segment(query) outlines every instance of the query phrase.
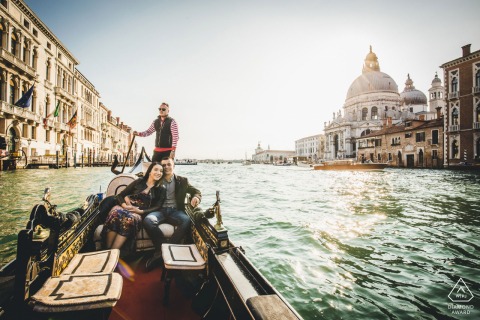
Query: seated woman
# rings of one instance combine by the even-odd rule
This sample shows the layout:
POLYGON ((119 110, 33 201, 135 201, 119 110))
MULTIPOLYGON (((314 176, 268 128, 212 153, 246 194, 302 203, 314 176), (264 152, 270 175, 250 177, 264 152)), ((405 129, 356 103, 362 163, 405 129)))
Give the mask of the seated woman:
POLYGON ((166 198, 166 188, 159 184, 163 174, 163 166, 158 162, 152 162, 148 168, 143 178, 135 180, 130 184, 116 196, 118 205, 114 206, 110 211, 106 219, 102 233, 102 238, 106 240, 106 247, 109 249, 120 249, 128 239, 132 241, 129 247, 134 250, 135 240, 136 234, 140 231, 142 224, 142 220, 148 213, 160 210, 166 198))

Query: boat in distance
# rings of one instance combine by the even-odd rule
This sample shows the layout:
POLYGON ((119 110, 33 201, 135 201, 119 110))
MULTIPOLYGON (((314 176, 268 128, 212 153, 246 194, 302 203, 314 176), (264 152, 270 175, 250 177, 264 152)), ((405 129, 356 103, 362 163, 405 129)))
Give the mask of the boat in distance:
POLYGON ((197 160, 191 159, 175 159, 174 161, 175 165, 196 165, 198 164, 197 160))
POLYGON ((382 170, 389 166, 387 163, 382 163, 366 162, 362 163, 347 159, 348 160, 340 160, 326 161, 322 163, 313 165, 313 170, 346 170, 359 171, 378 170, 382 170))
MULTIPOLYGON (((18 233, 17 257, 0 269, 0 320, 9 319, 91 319, 114 320, 131 319, 302 319, 297 312, 256 268, 245 255, 243 248, 234 245, 229 238, 227 229, 223 227, 219 192, 217 191, 216 202, 206 210, 191 207, 187 199, 186 212, 193 224, 184 246, 190 246, 190 251, 198 251, 195 261, 204 261, 200 268, 168 268, 167 261, 154 270, 146 270, 145 263, 153 254, 154 246, 143 229, 136 235, 134 251, 104 250, 98 236, 110 208, 116 203, 115 195, 141 175, 136 167, 126 174, 111 167, 116 175, 110 182, 105 194, 92 194, 77 208, 66 213, 59 212, 56 206, 49 201, 51 190, 47 188, 41 203, 34 206, 25 228, 18 233), (215 217, 215 225, 208 220, 215 217)), ((145 168, 144 163, 137 162, 138 166, 145 168)), ((160 225, 162 231, 168 226, 160 225)))

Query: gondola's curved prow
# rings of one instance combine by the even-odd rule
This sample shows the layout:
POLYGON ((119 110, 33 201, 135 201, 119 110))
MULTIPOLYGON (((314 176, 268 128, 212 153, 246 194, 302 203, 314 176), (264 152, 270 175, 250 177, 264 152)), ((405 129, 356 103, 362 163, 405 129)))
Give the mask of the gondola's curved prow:
POLYGON ((0 279, 2 283, 0 302, 0 319, 27 319, 31 310, 27 305, 30 297, 37 292, 49 277, 58 276, 79 251, 88 247, 100 216, 98 196, 94 195, 88 196, 82 206, 67 213, 57 212, 56 206, 51 204, 48 195, 51 190, 47 188, 41 204, 35 205, 31 211, 26 227, 18 233, 16 258, 3 267, 0 271, 0 279))
POLYGON ((217 191, 217 200, 211 208, 204 212, 197 208, 195 209, 188 205, 186 210, 192 220, 193 228, 192 227, 193 239, 202 256, 207 262, 207 279, 193 301, 192 306, 197 313, 208 319, 226 319, 230 318, 239 319, 302 319, 298 314, 272 285, 254 266, 244 254, 244 250, 240 247, 236 247, 229 239, 227 229, 223 228, 220 207, 219 193, 217 191), (215 215, 217 221, 214 227, 208 219, 215 215))

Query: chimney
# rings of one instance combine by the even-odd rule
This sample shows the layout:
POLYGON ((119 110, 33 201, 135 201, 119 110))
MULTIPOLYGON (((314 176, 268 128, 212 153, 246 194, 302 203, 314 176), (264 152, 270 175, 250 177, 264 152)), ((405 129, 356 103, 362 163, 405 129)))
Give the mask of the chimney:
POLYGON ((387 126, 390 127, 392 126, 392 117, 387 117, 387 126))
POLYGON ((120 117, 116 117, 117 123, 117 127, 120 123, 120 117))
POLYGON ((386 119, 383 119, 383 130, 387 129, 386 128, 387 119, 386 121, 386 119))
POLYGON ((469 45, 462 46, 463 56, 464 57, 468 56, 469 54, 470 56, 471 50, 470 52, 471 48, 471 44, 467 44, 469 45))

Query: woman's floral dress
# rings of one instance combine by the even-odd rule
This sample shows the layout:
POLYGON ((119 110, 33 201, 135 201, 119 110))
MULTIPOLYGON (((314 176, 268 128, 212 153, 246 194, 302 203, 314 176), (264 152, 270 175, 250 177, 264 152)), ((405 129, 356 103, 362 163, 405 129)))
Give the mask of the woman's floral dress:
MULTIPOLYGON (((102 232, 104 236, 108 231, 113 231, 128 238, 128 241, 133 240, 133 245, 134 245, 137 233, 140 231, 142 224, 142 217, 138 214, 130 212, 118 205, 117 205, 112 208, 107 217, 102 232)), ((149 208, 151 203, 151 195, 142 192, 138 194, 128 196, 132 205, 138 207, 142 210, 149 208)))

